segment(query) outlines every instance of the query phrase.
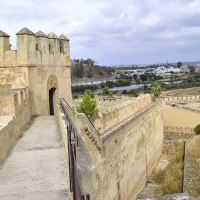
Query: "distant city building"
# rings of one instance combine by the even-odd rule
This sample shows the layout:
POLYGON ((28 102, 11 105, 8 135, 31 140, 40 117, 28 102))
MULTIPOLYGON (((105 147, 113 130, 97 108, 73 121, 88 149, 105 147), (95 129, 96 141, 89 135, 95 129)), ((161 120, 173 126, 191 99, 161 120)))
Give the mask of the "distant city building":
POLYGON ((153 71, 155 74, 160 74, 173 72, 174 73, 180 73, 180 69, 174 68, 171 66, 170 66, 167 68, 163 66, 162 67, 158 67, 157 69, 153 71))

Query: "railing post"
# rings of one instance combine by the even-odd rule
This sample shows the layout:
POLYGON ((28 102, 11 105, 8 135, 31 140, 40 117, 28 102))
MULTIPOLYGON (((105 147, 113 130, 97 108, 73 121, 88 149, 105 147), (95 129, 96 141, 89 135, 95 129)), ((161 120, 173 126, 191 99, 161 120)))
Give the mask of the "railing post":
POLYGON ((73 144, 73 149, 75 158, 76 160, 76 144, 73 144))
POLYGON ((71 144, 71 131, 70 126, 71 125, 67 126, 67 129, 68 139, 71 144))
POLYGON ((79 146, 78 137, 79 136, 76 136, 77 142, 77 148, 79 146))
POLYGON ((86 194, 86 200, 90 200, 90 194, 86 194))
POLYGON ((73 152, 73 144, 70 144, 71 150, 71 156, 72 170, 71 169, 72 175, 72 181, 73 195, 74 198, 72 199, 76 200, 76 194, 77 190, 76 192, 75 179, 75 165, 74 161, 75 163, 73 152))

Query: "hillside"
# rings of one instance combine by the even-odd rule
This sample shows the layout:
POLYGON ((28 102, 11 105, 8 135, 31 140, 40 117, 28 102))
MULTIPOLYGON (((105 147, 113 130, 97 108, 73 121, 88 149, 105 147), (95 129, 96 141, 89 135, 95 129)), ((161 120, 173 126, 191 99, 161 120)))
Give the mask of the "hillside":
POLYGON ((109 79, 111 76, 112 78, 112 72, 115 72, 115 69, 111 67, 101 66, 97 65, 92 59, 82 60, 84 59, 74 59, 76 60, 71 60, 71 72, 72 82, 81 81, 91 81, 96 80, 109 79))

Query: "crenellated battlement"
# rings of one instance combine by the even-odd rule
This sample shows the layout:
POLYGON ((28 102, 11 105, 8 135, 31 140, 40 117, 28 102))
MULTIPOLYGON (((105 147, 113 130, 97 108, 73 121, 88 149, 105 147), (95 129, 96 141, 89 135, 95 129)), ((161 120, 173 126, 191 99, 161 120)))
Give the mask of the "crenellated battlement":
POLYGON ((101 134, 115 126, 116 126, 123 122, 127 119, 143 109, 148 106, 152 104, 152 99, 151 95, 147 94, 143 94, 136 98, 132 97, 123 97, 119 99, 112 100, 108 100, 98 99, 97 101, 97 105, 100 111, 100 112, 97 118, 92 118, 94 125, 99 132, 101 134))
POLYGON ((112 100, 113 99, 106 99, 108 100, 102 99, 97 99, 97 105, 101 112, 105 113, 103 114, 114 112, 114 111, 122 108, 127 106, 128 105, 132 104, 133 105, 137 105, 137 108, 140 109, 141 109, 140 106, 141 105, 145 104, 146 105, 150 104, 152 101, 152 97, 150 95, 146 94, 144 95, 140 95, 139 97, 135 97, 123 96, 117 99, 116 98, 112 100))
POLYGON ((196 102, 200 101, 200 95, 193 95, 189 96, 174 96, 166 97, 162 97, 162 103, 163 105, 173 103, 177 103, 177 102, 181 103, 182 101, 182 103, 187 102, 196 102))
POLYGON ((69 39, 65 36, 63 34, 58 37, 57 35, 52 32, 47 35, 41 31, 34 33, 27 28, 24 28, 16 34, 17 40, 17 50, 11 50, 10 43, 10 36, 4 32, 0 30, 0 67, 25 66, 36 66, 41 65, 63 66, 70 67, 70 54, 69 39))

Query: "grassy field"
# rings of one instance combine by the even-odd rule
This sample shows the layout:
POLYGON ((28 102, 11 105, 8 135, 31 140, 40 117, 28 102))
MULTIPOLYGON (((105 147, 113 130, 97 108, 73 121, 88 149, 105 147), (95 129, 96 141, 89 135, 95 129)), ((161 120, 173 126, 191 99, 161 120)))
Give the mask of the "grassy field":
POLYGON ((168 159, 168 163, 166 167, 164 168, 157 168, 153 171, 152 175, 149 180, 150 183, 153 183, 157 185, 156 192, 155 191, 156 196, 167 194, 179 193, 183 191, 183 166, 184 146, 184 142, 182 141, 165 141, 164 144, 162 156, 163 156, 168 159))

